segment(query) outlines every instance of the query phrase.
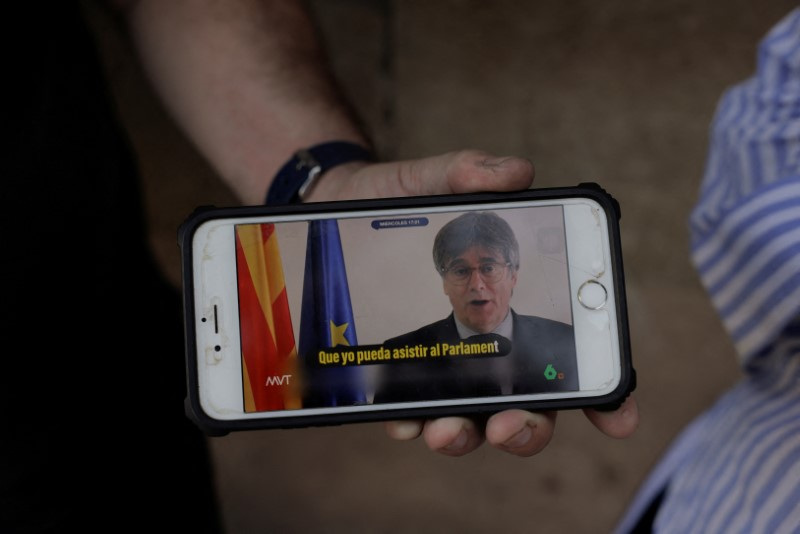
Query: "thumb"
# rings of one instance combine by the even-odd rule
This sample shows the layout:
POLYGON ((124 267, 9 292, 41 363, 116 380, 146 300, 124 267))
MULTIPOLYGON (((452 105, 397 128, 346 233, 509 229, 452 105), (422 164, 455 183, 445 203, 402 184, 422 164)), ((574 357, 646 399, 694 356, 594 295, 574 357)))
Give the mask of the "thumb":
POLYGON ((368 164, 357 162, 338 166, 328 171, 310 194, 308 201, 325 200, 433 195, 487 191, 514 191, 527 189, 532 184, 534 176, 534 166, 528 159, 517 157, 498 157, 480 150, 462 150, 419 159, 368 164))
POLYGON ((416 195, 462 193, 486 191, 511 191, 527 189, 532 183, 535 174, 533 164, 525 158, 509 156, 498 157, 484 151, 474 150, 462 150, 436 156, 402 162, 397 176, 405 194, 416 195))
POLYGON ((464 151, 453 154, 445 175, 449 189, 455 193, 461 193, 485 191, 509 191, 522 190, 530 187, 534 179, 535 171, 533 163, 524 158, 509 156, 499 157, 480 151, 464 151))

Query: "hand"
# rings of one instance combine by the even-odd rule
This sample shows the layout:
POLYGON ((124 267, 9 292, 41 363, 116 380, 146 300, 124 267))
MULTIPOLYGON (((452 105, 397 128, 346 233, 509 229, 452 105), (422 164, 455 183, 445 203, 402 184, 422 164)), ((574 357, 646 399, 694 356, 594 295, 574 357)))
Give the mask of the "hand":
MULTIPOLYGON (((465 150, 417 160, 375 164, 355 163, 335 167, 322 179, 309 196, 309 201, 475 192, 482 191, 510 191, 526 189, 533 183, 534 169, 529 160, 515 157, 497 157, 483 151, 465 150)), ((484 426, 476 420, 459 417, 448 417, 424 421, 420 420, 389 421, 385 425, 387 435, 396 440, 411 440, 422 436, 430 449, 451 456, 460 456, 475 450, 485 441, 499 449, 518 456, 531 456, 541 451, 551 441, 556 421, 556 412, 535 413, 522 410, 508 410, 492 415, 484 426)), ((605 434, 619 439, 632 435, 638 425, 638 409, 634 397, 629 397, 616 411, 606 412, 588 409, 583 411, 589 421, 605 434)))
MULTIPOLYGON (((484 429, 474 420, 458 417, 448 417, 426 421, 416 420, 392 421, 385 423, 386 432, 391 438, 399 440, 410 440, 422 436, 430 450, 451 456, 461 456, 478 448, 484 441, 501 450, 517 456, 527 457, 539 453, 551 440, 555 426, 557 412, 530 412, 522 410, 507 410, 493 415, 488 420, 484 429)), ((633 397, 629 397, 617 410, 607 412, 590 409, 583 410, 586 416, 602 433, 615 438, 624 438, 630 436, 637 428, 639 419, 637 403, 633 397)))
POLYGON ((355 162, 338 166, 327 172, 310 193, 307 200, 311 202, 327 200, 412 196, 489 191, 511 191, 527 189, 532 184, 535 169, 529 160, 516 157, 497 157, 485 152, 476 150, 465 150, 422 159, 373 164, 355 162))

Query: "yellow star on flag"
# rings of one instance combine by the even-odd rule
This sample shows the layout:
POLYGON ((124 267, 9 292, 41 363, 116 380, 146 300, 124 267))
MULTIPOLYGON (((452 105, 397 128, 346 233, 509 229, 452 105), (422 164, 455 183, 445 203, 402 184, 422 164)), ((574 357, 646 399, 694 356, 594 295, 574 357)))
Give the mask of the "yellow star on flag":
POLYGON ((345 337, 345 332, 349 325, 349 323, 344 323, 341 325, 337 325, 330 319, 330 331, 331 347, 335 347, 341 345, 349 346, 350 344, 345 337))

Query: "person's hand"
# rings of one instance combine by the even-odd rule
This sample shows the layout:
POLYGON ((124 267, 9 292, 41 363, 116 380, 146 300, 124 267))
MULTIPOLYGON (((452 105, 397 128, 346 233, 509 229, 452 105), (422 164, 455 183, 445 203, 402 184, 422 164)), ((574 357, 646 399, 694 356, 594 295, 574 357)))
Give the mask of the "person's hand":
MULTIPOLYGON (((429 449, 451 456, 461 456, 478 448, 484 441, 501 450, 517 456, 531 456, 541 451, 551 440, 555 427, 557 412, 532 412, 521 410, 508 410, 491 415, 483 429, 477 421, 460 417, 448 417, 424 421, 420 420, 406 420, 385 422, 386 433, 392 438, 398 440, 411 440, 422 436, 429 449)), ((616 411, 583 410, 586 416, 592 424, 605 434, 615 438, 624 438, 630 436, 637 428, 639 419, 637 403, 633 397, 629 397, 616 411)))
POLYGON ((336 200, 429 195, 486 191, 511 191, 527 189, 532 183, 534 176, 534 167, 529 160, 517 157, 498 157, 479 150, 464 150, 422 159, 370 164, 361 162, 354 162, 334 167, 317 183, 307 198, 309 202, 336 200))
MULTIPOLYGON (((510 191, 527 189, 533 183, 534 168, 529 160, 517 157, 498 157, 479 150, 465 150, 417 160, 373 164, 353 163, 334 167, 317 185, 307 200, 312 201, 494 191, 510 191)), ((521 410, 507 410, 493 415, 483 424, 477 420, 461 417, 447 417, 429 420, 403 420, 386 422, 385 427, 388 435, 395 440, 411 440, 422 436, 429 449, 451 456, 460 456, 475 450, 485 441, 499 449, 518 456, 531 456, 541 451, 551 440, 556 422, 556 412, 532 412, 521 410)), ((638 408, 634 398, 630 397, 616 410, 607 412, 588 409, 583 411, 589 421, 603 433, 614 438, 623 438, 632 434, 638 426, 638 408)))

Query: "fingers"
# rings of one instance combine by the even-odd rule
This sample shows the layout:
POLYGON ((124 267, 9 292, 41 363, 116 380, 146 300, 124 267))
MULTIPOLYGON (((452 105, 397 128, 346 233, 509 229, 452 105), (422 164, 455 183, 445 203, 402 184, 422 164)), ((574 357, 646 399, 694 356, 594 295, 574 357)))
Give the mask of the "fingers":
POLYGON ((487 422, 486 433, 486 440, 496 448, 517 456, 527 457, 536 454, 545 448, 553 436, 556 419, 556 412, 536 413, 523 410, 507 410, 493 415, 487 422))
MULTIPOLYGON (((421 435, 431 450, 450 456, 462 456, 478 448, 485 441, 498 449, 520 457, 532 456, 542 451, 550 442, 554 433, 557 416, 557 412, 531 412, 523 410, 507 410, 493 415, 487 420, 484 434, 482 425, 473 420, 459 417, 449 417, 425 421, 414 420, 392 421, 385 424, 386 431, 390 438, 401 440, 413 440, 421 435)), ((638 426, 639 419, 638 406, 633 396, 627 398, 616 411, 604 411, 589 409, 583 410, 587 417, 599 430, 610 437, 623 438, 632 435, 638 426)))
POLYGON ((423 430, 424 422, 420 420, 399 420, 395 421, 389 421, 384 424, 385 431, 390 438, 401 441, 406 441, 414 439, 420 436, 423 430))
POLYGON ((446 417, 441 419, 430 420, 425 423, 422 436, 430 450, 451 456, 462 456, 478 448, 484 441, 482 430, 475 422, 469 419, 457 417, 446 417))
POLYGON ((629 396, 617 410, 611 411, 603 411, 591 409, 583 410, 587 417, 600 431, 609 436, 615 438, 625 438, 633 434, 638 426, 639 420, 638 404, 633 396, 629 396))
POLYGON ((438 419, 425 421, 415 420, 402 420, 385 422, 384 427, 388 436, 393 439, 404 441, 412 440, 422 435, 427 446, 433 451, 452 456, 460 456, 471 452, 482 444, 483 438, 480 427, 472 420, 456 417, 447 417, 438 419))
POLYGON ((520 410, 508 410, 494 415, 486 422, 485 437, 482 424, 470 419, 458 417, 448 417, 425 421, 408 420, 386 422, 385 429, 390 438, 401 440, 411 440, 421 435, 430 450, 450 456, 461 456, 469 453, 476 449, 486 440, 498 449, 517 456, 527 457, 536 454, 545 448, 553 436, 556 419, 556 412, 536 413, 520 410))

